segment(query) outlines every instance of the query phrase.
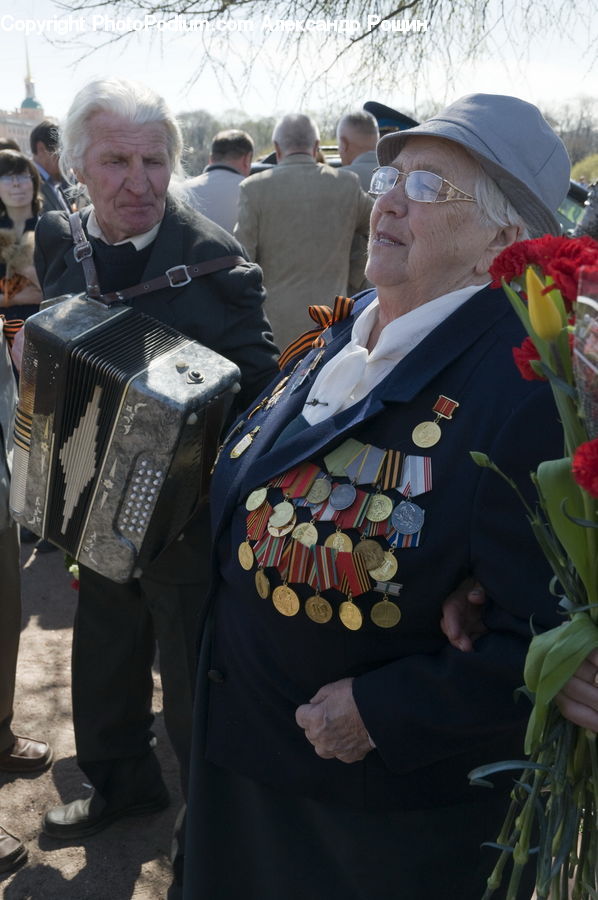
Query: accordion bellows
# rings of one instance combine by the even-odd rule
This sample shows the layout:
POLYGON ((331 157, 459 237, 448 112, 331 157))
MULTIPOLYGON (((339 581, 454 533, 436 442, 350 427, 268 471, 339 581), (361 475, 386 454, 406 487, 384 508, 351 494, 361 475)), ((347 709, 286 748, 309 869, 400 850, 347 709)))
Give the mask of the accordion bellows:
POLYGON ((207 497, 209 477, 224 416, 238 387, 239 370, 232 362, 154 319, 123 306, 110 306, 76 295, 50 305, 27 320, 15 431, 15 443, 10 502, 13 519, 65 550, 79 562, 119 583, 139 575, 179 533, 207 497))

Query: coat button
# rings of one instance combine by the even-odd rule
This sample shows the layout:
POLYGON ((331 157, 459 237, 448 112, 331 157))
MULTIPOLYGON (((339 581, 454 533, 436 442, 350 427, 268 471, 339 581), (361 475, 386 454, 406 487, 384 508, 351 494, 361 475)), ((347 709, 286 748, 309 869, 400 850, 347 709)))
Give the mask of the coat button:
POLYGON ((220 683, 224 682, 225 678, 224 674, 220 671, 216 669, 209 669, 207 675, 209 680, 215 683, 220 683))

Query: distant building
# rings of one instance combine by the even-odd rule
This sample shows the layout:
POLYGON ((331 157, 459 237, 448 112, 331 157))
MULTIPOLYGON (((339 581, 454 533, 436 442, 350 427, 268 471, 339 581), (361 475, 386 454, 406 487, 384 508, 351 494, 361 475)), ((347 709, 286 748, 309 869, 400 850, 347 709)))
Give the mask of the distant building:
POLYGON ((0 137, 12 138, 17 141, 23 153, 29 156, 29 134, 36 125, 45 118, 43 106, 35 96, 35 86, 30 73, 29 60, 27 54, 27 70, 25 80, 26 95, 20 108, 12 111, 0 110, 0 137))

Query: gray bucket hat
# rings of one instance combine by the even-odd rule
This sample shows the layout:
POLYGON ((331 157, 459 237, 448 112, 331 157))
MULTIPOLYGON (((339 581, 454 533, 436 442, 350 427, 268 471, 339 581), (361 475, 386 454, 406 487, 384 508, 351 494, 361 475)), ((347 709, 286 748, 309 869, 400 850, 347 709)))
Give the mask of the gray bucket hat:
POLYGON ((568 192, 570 175, 570 161, 564 145, 534 105, 511 96, 476 93, 464 96, 422 124, 410 129, 386 135, 377 144, 377 154, 380 165, 390 165, 408 138, 420 135, 439 137, 456 142, 478 160, 484 170, 498 185, 528 226, 531 236, 535 237, 545 233, 560 234, 561 230, 554 213, 568 192))

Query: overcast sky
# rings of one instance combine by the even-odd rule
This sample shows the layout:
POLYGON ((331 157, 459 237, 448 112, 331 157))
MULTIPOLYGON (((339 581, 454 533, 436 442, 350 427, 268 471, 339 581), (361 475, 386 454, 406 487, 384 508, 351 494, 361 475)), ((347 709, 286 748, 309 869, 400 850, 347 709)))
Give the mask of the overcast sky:
MULTIPOLYGON (((540 36, 530 41, 525 54, 513 52, 503 40, 499 59, 491 49, 477 63, 456 68, 452 84, 447 82, 445 70, 430 64, 426 77, 414 84, 403 71, 400 78, 390 75, 386 90, 351 90, 347 71, 338 66, 326 80, 322 79, 305 95, 306 80, 313 67, 308 52, 290 67, 295 76, 281 81, 281 73, 289 68, 288 56, 277 51, 280 35, 269 31, 263 20, 246 18, 242 27, 251 35, 238 38, 237 49, 225 53, 216 34, 203 36, 185 31, 190 20, 181 20, 157 38, 140 14, 130 14, 128 25, 137 31, 131 39, 91 53, 88 48, 98 45, 110 32, 124 27, 110 7, 102 13, 105 18, 94 20, 91 12, 69 15, 51 0, 21 0, 18 6, 11 0, 0 0, 0 56, 3 74, 0 107, 9 110, 19 106, 24 98, 25 28, 30 30, 27 43, 37 96, 47 113, 59 119, 64 115, 77 88, 93 78, 110 75, 139 79, 158 90, 176 112, 203 108, 216 115, 228 109, 242 109, 251 116, 274 115, 301 108, 316 111, 328 107, 336 109, 374 99, 408 112, 429 100, 448 102, 471 90, 512 94, 551 109, 580 96, 598 97, 598 69, 595 49, 597 42, 595 5, 588 1, 586 23, 545 40, 540 36), (190 84, 204 51, 204 40, 223 66, 221 73, 206 72, 190 84), (250 79, 243 74, 241 60, 247 47, 260 48, 250 79), (42 32, 53 33, 51 43, 42 32), (338 96, 341 85, 345 88, 342 99, 338 96), (74 63, 84 53, 85 59, 74 63)), ((388 40, 405 40, 405 35, 390 35, 388 40)))

